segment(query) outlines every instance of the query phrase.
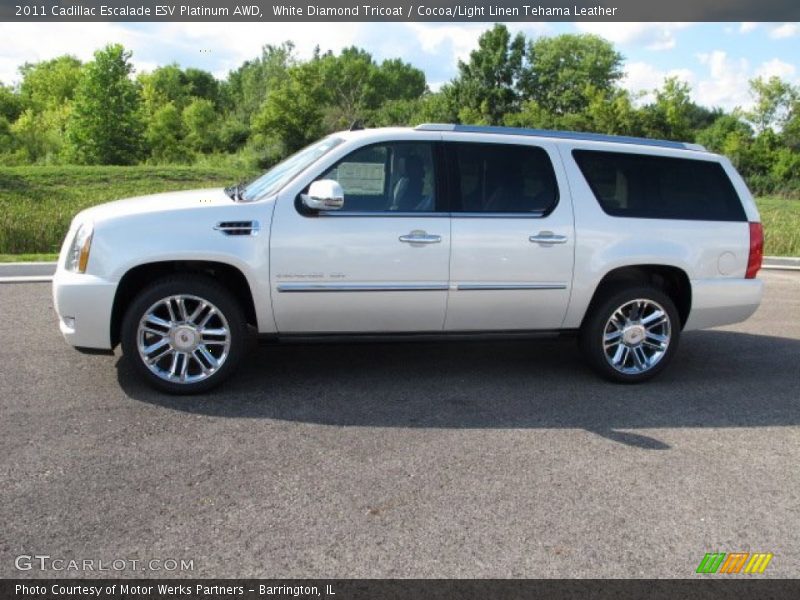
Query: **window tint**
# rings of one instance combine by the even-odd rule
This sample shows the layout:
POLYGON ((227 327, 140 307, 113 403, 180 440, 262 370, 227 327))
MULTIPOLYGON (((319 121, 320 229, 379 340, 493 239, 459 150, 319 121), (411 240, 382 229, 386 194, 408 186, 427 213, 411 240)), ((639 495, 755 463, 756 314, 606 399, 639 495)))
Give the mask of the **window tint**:
POLYGON ((453 143, 447 145, 450 155, 451 164, 455 166, 454 182, 455 190, 453 212, 529 213, 540 215, 547 214, 554 208, 558 200, 558 190, 554 171, 548 155, 542 148, 519 145, 453 143))
POLYGON ((722 166, 715 162, 655 156, 580 150, 574 150, 573 154, 583 174, 604 211, 612 216, 648 218, 721 221, 745 221, 746 217, 737 194, 722 166))
POLYGON ((435 177, 432 147, 429 143, 398 143, 367 146, 355 151, 343 159, 317 179, 335 179, 342 187, 345 195, 343 211, 395 211, 400 212, 431 211, 435 210, 435 177))

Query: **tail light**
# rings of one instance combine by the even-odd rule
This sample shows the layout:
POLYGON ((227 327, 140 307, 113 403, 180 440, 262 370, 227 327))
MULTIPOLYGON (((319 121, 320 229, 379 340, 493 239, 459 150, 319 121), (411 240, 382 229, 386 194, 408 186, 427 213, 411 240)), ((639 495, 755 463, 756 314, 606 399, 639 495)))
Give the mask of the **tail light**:
POLYGON ((750 279, 755 278, 757 273, 762 266, 764 237, 762 224, 757 222, 749 222, 749 231, 750 241, 748 263, 745 278, 750 279))

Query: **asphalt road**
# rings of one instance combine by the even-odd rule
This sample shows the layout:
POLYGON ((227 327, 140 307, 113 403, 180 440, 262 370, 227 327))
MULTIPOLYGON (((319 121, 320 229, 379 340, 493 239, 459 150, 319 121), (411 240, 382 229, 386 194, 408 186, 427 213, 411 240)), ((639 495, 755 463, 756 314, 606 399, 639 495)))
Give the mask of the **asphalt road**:
POLYGON ((84 356, 67 347, 58 334, 47 284, 0 285, 0 527, 0 576, 81 576, 81 572, 15 571, 15 556, 39 554, 69 560, 193 559, 194 571, 181 573, 113 571, 103 575, 145 576, 382 577, 692 577, 705 552, 764 551, 776 555, 762 577, 800 577, 800 273, 768 272, 765 303, 754 317, 739 326, 685 335, 677 359, 660 379, 639 387, 623 387, 599 381, 582 364, 571 340, 268 347, 257 347, 237 378, 223 389, 203 397, 175 398, 159 395, 142 385, 120 357, 84 356))

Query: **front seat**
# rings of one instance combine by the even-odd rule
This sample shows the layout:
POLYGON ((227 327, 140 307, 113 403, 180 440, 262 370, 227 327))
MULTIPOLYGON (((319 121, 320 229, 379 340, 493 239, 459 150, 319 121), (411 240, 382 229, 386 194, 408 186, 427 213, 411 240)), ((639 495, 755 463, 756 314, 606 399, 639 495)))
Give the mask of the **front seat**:
POLYGON ((408 156, 405 160, 405 173, 396 184, 393 191, 393 196, 390 210, 397 211, 416 211, 423 200, 423 191, 425 171, 422 159, 417 156, 408 156))

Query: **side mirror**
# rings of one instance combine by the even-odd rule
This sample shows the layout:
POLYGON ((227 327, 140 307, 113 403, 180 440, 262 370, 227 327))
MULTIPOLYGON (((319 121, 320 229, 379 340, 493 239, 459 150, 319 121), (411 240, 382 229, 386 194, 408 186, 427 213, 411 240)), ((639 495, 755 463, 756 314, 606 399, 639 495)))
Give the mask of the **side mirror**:
POLYGON ((334 210, 341 209, 344 204, 344 193, 342 187, 337 181, 331 180, 319 180, 311 183, 308 194, 303 194, 301 197, 303 205, 310 209, 317 210, 334 210))

